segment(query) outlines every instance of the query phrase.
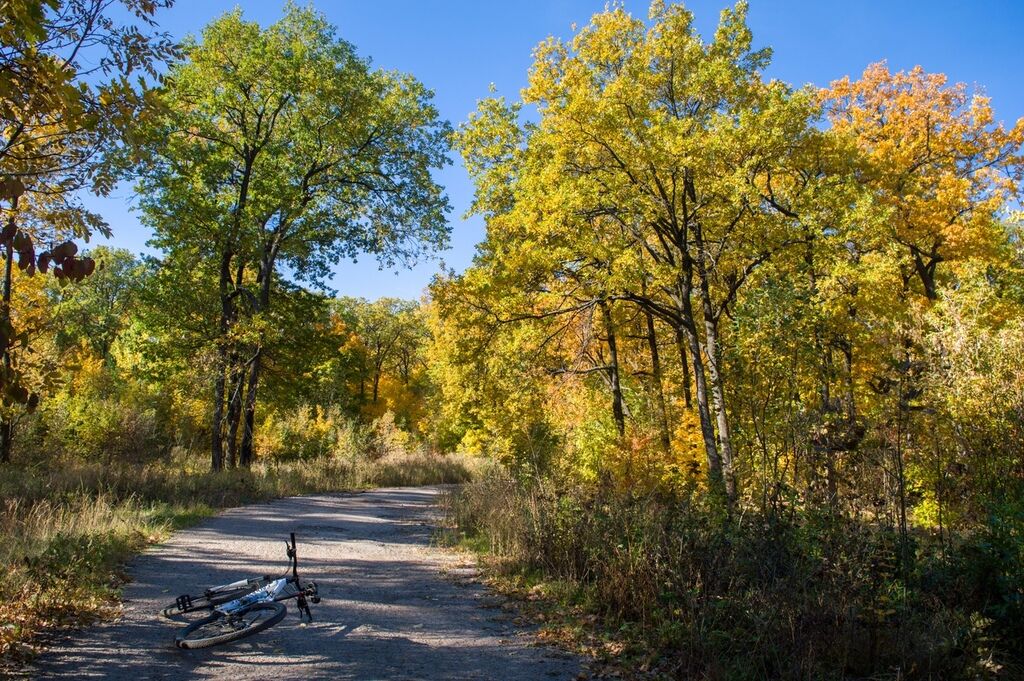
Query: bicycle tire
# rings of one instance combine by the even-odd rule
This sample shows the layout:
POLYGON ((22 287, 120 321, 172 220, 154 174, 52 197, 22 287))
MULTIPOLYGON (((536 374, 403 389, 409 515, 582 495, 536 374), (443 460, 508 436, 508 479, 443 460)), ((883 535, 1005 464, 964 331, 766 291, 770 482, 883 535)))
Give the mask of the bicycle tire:
POLYGON ((191 606, 183 610, 179 608, 177 600, 169 604, 160 611, 163 616, 170 619, 178 615, 211 609, 217 606, 237 599, 250 593, 258 587, 251 586, 218 593, 210 597, 206 595, 191 597, 191 606))
POLYGON ((286 607, 281 602, 267 601, 252 604, 229 616, 216 612, 183 628, 175 638, 175 645, 180 648, 189 649, 204 648, 237 640, 250 636, 266 629, 280 622, 286 616, 286 607), (245 619, 246 615, 262 612, 262 615, 258 614, 254 620, 245 619), (202 635, 208 626, 211 633, 219 630, 223 632, 210 635, 202 635), (224 631, 225 626, 234 628, 228 631, 224 631), (219 626, 209 627, 222 621, 219 626), (238 619, 245 623, 239 626, 238 619), (189 638, 198 633, 196 637, 189 638))

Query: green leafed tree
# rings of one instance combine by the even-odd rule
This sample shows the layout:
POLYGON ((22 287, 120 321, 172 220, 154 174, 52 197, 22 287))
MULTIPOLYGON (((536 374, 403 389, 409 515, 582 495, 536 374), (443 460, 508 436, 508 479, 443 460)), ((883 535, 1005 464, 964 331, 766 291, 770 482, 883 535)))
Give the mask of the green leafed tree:
POLYGON ((175 266, 199 265, 215 273, 206 294, 217 300, 219 320, 209 341, 214 350, 211 460, 214 469, 236 459, 245 466, 252 460, 255 413, 273 300, 282 293, 280 278, 321 286, 335 262, 369 252, 388 266, 405 264, 446 243, 449 231, 446 221, 447 200, 430 173, 446 164, 449 129, 431 102, 432 93, 409 75, 372 69, 320 14, 288 4, 283 19, 265 29, 244 19, 240 9, 222 16, 184 46, 184 60, 169 72, 162 94, 165 114, 147 130, 151 150, 140 185, 144 221, 155 230, 153 242, 175 266))
POLYGON ((49 287, 49 296, 58 313, 56 333, 56 343, 63 350, 85 341, 97 356, 110 361, 113 343, 135 316, 140 288, 145 285, 146 270, 143 264, 127 250, 100 246, 90 250, 85 254, 97 263, 96 270, 86 285, 70 286, 53 285, 49 287))

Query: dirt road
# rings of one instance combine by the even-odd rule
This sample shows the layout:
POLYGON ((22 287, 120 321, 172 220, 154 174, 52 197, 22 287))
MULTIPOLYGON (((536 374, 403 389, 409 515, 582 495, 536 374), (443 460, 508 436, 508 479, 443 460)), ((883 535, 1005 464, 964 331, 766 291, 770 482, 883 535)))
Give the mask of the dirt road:
POLYGON ((573 679, 580 670, 580 661, 553 648, 537 646, 532 632, 515 626, 512 614, 500 608, 501 601, 476 584, 453 577, 454 557, 430 545, 437 488, 381 489, 361 494, 300 497, 230 510, 144 553, 128 566, 133 581, 125 587, 123 617, 76 634, 44 655, 33 672, 33 678, 146 680, 159 679, 327 679, 392 680, 491 679, 498 680, 573 679), (160 607, 180 593, 250 575, 281 572, 285 567, 284 540, 292 530, 298 535, 300 577, 318 582, 324 601, 313 607, 314 623, 301 627, 294 605, 280 625, 241 641, 205 650, 183 651, 172 646, 176 624, 157 615, 160 607))

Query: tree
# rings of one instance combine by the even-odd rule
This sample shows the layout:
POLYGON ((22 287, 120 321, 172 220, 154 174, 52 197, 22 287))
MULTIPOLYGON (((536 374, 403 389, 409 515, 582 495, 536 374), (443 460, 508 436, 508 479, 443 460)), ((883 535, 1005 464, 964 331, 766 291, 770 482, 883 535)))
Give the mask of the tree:
POLYGON ((364 348, 371 386, 370 403, 376 404, 379 397, 380 380, 389 366, 397 365, 403 378, 407 383, 415 348, 418 342, 419 330, 415 323, 416 303, 390 298, 382 298, 369 304, 362 300, 356 307, 356 331, 364 348))
POLYGON ((807 239, 797 223, 815 176, 804 173, 795 159, 816 145, 819 136, 811 124, 817 113, 815 93, 761 78, 771 52, 753 49, 744 2, 724 12, 713 41, 704 44, 694 28, 692 15, 680 6, 653 4, 650 27, 618 7, 599 14, 568 43, 550 39, 538 48, 523 104, 537 106, 540 121, 516 132, 515 109, 486 100, 462 136, 464 153, 478 186, 476 208, 489 219, 489 235, 499 236, 510 221, 529 236, 523 244, 502 244, 485 250, 520 261, 531 246, 551 251, 540 257, 559 262, 541 289, 552 293, 579 281, 593 301, 611 297, 640 307, 673 328, 685 343, 679 359, 693 375, 702 437, 712 483, 731 499, 736 495, 721 324, 752 272, 778 253, 807 239))
POLYGON ((84 341, 89 344, 98 357, 111 361, 110 353, 114 342, 135 314, 139 291, 145 284, 145 268, 136 257, 126 250, 96 247, 85 254, 97 263, 96 271, 87 281, 75 286, 49 286, 50 303, 59 310, 59 327, 56 331, 56 341, 63 350, 84 341))
POLYGON ((447 201, 429 173, 445 164, 448 128, 430 102, 431 93, 411 76, 371 69, 317 12, 288 5, 283 19, 266 29, 245 20, 237 9, 209 25, 198 40, 184 45, 186 60, 172 69, 162 93, 167 113, 150 129, 151 153, 142 182, 144 216, 155 232, 154 244, 172 256, 183 249, 216 264, 220 322, 213 337, 216 353, 212 425, 212 467, 221 468, 225 443, 231 460, 237 447, 242 465, 251 462, 256 403, 263 356, 263 336, 281 268, 299 281, 320 285, 337 259, 372 252, 386 265, 404 264, 445 243, 447 201), (237 335, 243 321, 252 333, 237 335), (234 437, 241 423, 241 443, 234 437))
POLYGON ((900 246, 900 267, 906 287, 916 279, 925 298, 934 302, 941 279, 940 264, 961 262, 973 256, 993 256, 1006 238, 1002 212, 1011 200, 1020 199, 1024 172, 1024 117, 1008 130, 995 120, 989 99, 979 94, 970 95, 965 84, 947 85, 946 75, 926 73, 921 67, 892 74, 883 62, 868 66, 860 80, 838 79, 823 94, 832 132, 856 147, 865 160, 861 177, 887 212, 887 230, 880 236, 900 246))
POLYGON ((0 239, 4 260, 3 291, 0 303, 0 349, 3 359, 0 387, 3 392, 3 417, 0 421, 0 461, 8 461, 13 437, 11 415, 17 404, 33 407, 38 400, 22 383, 22 375, 12 358, 12 345, 26 338, 12 323, 13 258, 17 252, 19 268, 31 276, 37 271, 77 281, 91 274, 96 264, 88 257, 78 257, 72 238, 87 238, 93 231, 110 232, 100 217, 83 209, 79 192, 109 193, 125 165, 119 157, 131 151, 133 129, 150 109, 145 81, 131 82, 128 77, 138 73, 155 76, 156 65, 173 54, 173 45, 165 35, 151 32, 155 11, 170 5, 170 0, 140 2, 133 0, 11 0, 0 5, 0 202, 4 227, 0 239))

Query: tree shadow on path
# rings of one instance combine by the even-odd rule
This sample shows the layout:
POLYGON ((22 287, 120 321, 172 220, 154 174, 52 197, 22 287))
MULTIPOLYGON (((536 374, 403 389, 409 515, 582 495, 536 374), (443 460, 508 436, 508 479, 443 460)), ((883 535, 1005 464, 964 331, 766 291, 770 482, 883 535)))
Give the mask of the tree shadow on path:
POLYGON ((489 597, 481 586, 444 580, 439 573, 452 559, 430 545, 436 488, 415 488, 348 495, 325 495, 294 498, 232 510, 181 533, 135 559, 128 567, 133 581, 124 590, 125 609, 121 619, 76 633, 44 656, 34 671, 34 678, 96 678, 138 681, 154 679, 493 679, 573 679, 580 669, 579 660, 553 649, 536 645, 532 632, 519 629, 499 611, 482 607, 489 597), (157 613, 178 594, 254 575, 279 574, 287 567, 283 541, 292 530, 297 533, 300 577, 319 583, 324 601, 313 607, 314 623, 302 626, 291 600, 287 618, 273 628, 238 642, 203 650, 185 651, 173 647, 173 634, 183 623, 162 618, 157 613))

